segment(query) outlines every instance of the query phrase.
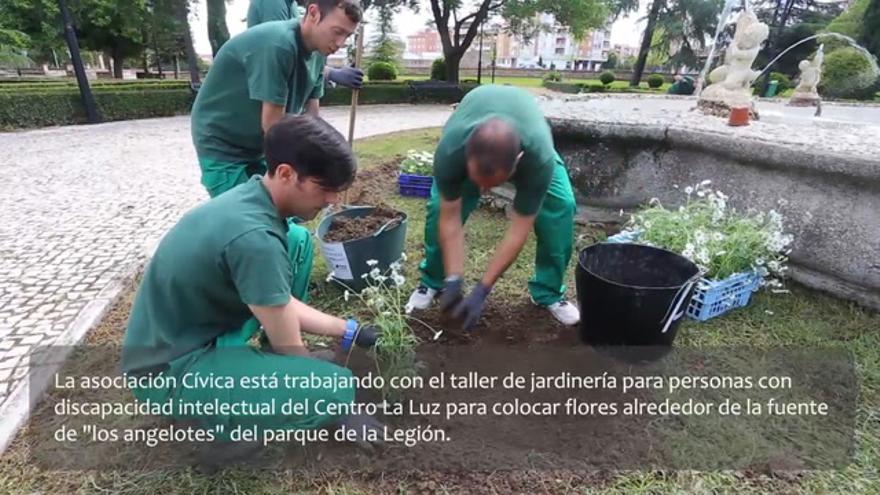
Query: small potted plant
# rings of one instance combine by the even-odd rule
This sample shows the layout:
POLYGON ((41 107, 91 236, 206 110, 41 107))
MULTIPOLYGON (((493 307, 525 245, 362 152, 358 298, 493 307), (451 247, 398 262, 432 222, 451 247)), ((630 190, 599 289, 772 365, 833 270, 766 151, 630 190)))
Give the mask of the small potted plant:
POLYGON ((399 175, 398 179, 399 191, 402 196, 422 197, 426 198, 430 196, 431 188, 433 184, 433 156, 432 152, 409 150, 405 159, 401 162, 399 175))
POLYGON ((793 236, 784 233, 782 216, 777 211, 740 213, 727 205, 728 196, 709 188, 710 181, 706 180, 697 185, 685 187, 686 203, 677 209, 667 209, 655 198, 644 208, 635 213, 620 234, 609 238, 607 242, 636 242, 666 249, 680 254, 694 261, 704 272, 687 309, 687 314, 693 319, 704 321, 748 304, 752 292, 765 285, 779 292, 793 236))

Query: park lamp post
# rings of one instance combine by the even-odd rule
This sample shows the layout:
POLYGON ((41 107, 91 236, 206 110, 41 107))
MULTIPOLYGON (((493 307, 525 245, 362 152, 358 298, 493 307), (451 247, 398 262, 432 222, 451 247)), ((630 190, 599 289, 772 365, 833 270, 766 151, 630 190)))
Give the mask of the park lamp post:
POLYGON ((100 123, 102 119, 98 111, 92 94, 88 82, 80 53, 72 19, 65 0, 59 0, 59 4, 61 12, 65 38, 69 49, 82 100, 86 111, 87 119, 89 123, 100 123))

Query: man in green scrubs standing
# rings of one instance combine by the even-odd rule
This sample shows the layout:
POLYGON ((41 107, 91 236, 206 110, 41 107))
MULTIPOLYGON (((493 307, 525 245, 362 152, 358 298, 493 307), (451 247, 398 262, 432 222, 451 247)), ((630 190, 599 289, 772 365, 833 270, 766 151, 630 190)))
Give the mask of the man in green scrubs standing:
MULTIPOLYGON (((305 10, 294 4, 292 0, 251 0, 247 13, 247 27, 250 28, 266 22, 301 18, 305 10)), ((345 67, 338 69, 325 66, 323 71, 324 77, 332 83, 339 84, 354 89, 360 89, 363 83, 363 73, 361 69, 352 67, 345 67)))
MULTIPOLYGON (((221 47, 193 105, 191 120, 191 130, 202 174, 201 182, 212 198, 246 182, 251 176, 265 174, 267 167, 263 147, 264 133, 285 114, 318 113, 318 102, 323 93, 323 70, 325 56, 336 52, 357 27, 363 13, 355 0, 311 0, 302 19, 261 24, 232 38, 221 47)), ((293 224, 287 232, 292 264, 305 270, 304 276, 296 275, 293 296, 305 302, 308 295, 308 280, 313 252, 311 237, 307 229, 293 224)))
POLYGON ((564 163, 555 149, 550 128, 532 95, 516 87, 488 85, 473 90, 466 95, 445 125, 434 158, 434 184, 428 204, 425 232, 425 258, 420 267, 422 274, 421 285, 409 298, 408 309, 426 309, 440 292, 440 310, 462 320, 465 329, 475 325, 493 285, 518 256, 533 229, 537 239, 534 277, 529 281, 529 292, 534 303, 547 308, 556 319, 567 326, 579 323, 579 309, 564 299, 564 277, 572 252, 575 199, 564 163), (481 192, 509 181, 516 187, 512 221, 480 281, 467 297, 462 296, 462 281, 464 266, 464 223, 478 204, 481 192))
POLYGON ((341 338, 343 348, 374 346, 379 332, 374 328, 321 313, 291 296, 291 288, 302 275, 290 265, 287 242, 288 217, 311 219, 323 208, 340 200, 340 193, 354 181, 357 163, 344 137, 324 121, 311 115, 286 116, 269 130, 266 137, 267 175, 253 177, 245 183, 189 211, 161 240, 139 286, 124 336, 122 366, 127 375, 161 375, 178 380, 178 386, 133 390, 138 399, 163 403, 171 400, 177 407, 174 418, 198 421, 204 427, 222 426, 225 435, 237 427, 288 430, 317 428, 336 421, 368 421, 362 416, 340 417, 325 413, 327 405, 352 403, 355 390, 349 385, 332 388, 247 387, 244 380, 270 376, 285 377, 351 378, 350 370, 310 357, 303 341, 303 332, 341 338), (279 410, 257 414, 220 412, 197 414, 181 412, 185 404, 236 403, 243 412, 271 400, 301 404, 297 414, 282 414, 279 410), (232 377, 234 386, 221 389, 209 386, 187 386, 186 376, 232 377), (271 351, 247 345, 262 326, 271 351))

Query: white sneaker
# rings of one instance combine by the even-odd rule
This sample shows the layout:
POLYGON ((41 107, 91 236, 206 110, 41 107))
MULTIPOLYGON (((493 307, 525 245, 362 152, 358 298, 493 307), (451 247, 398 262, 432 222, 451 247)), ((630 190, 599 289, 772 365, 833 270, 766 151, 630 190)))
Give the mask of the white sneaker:
POLYGON ((546 307, 557 320, 564 325, 569 326, 573 326, 579 323, 580 319, 580 314, 577 306, 567 301, 564 300, 550 305, 546 307))
POLYGON ((438 291, 423 285, 420 285, 411 295, 406 306, 406 312, 409 313, 415 309, 420 310, 424 310, 429 308, 438 291))

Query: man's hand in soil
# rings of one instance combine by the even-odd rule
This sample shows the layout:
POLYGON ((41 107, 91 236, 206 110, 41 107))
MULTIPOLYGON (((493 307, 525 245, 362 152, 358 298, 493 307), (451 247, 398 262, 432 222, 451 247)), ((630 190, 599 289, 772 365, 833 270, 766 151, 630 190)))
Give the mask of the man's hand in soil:
POLYGON ((479 319, 486 299, 492 289, 480 282, 474 288, 469 295, 456 305, 452 312, 452 317, 462 321, 462 328, 465 330, 470 330, 475 326, 479 319))
POLYGON ((328 73, 328 79, 334 83, 353 89, 359 89, 362 87, 364 74, 361 69, 349 67, 338 69, 330 69, 328 73))
POLYGON ((446 313, 455 308, 462 299, 462 279, 459 277, 451 277, 446 279, 444 287, 439 298, 439 308, 442 313, 446 313))
POLYGON ((374 346, 381 334, 381 331, 379 327, 371 325, 363 325, 365 326, 360 326, 356 337, 355 342, 359 347, 366 348, 370 348, 374 346))

